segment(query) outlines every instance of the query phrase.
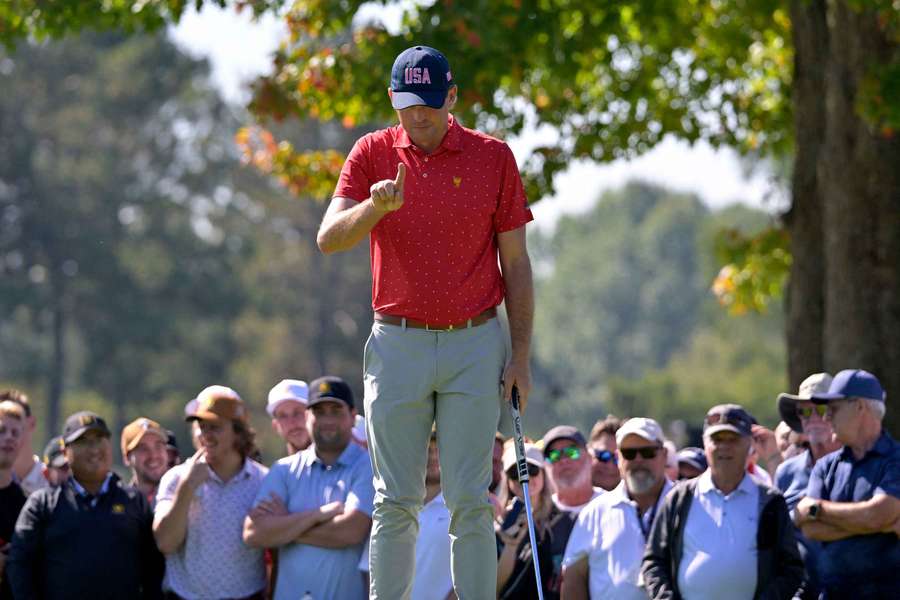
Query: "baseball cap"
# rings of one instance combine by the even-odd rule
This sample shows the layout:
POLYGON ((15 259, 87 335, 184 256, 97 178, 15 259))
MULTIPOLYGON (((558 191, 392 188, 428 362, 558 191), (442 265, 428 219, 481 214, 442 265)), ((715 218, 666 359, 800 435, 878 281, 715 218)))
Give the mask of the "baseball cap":
POLYGON ((677 454, 677 462, 687 464, 701 471, 705 471, 708 467, 707 459, 703 450, 697 447, 684 447, 677 454))
POLYGON ((861 369, 849 369, 840 371, 835 376, 826 392, 813 394, 812 400, 820 403, 854 397, 862 398, 885 402, 886 395, 878 379, 871 373, 861 369))
POLYGON ((295 401, 299 402, 305 406, 308 400, 308 386, 305 381, 292 379, 284 379, 274 386, 270 391, 268 395, 266 410, 270 416, 274 416, 274 413, 278 406, 288 401, 295 401))
POLYGON ((777 399, 777 407, 781 418, 792 430, 802 433, 802 425, 796 413, 796 405, 797 401, 806 400, 811 400, 814 394, 827 393, 833 378, 828 372, 820 372, 809 376, 801 382, 797 394, 780 393, 777 399))
POLYGON ((180 453, 179 447, 178 446, 177 439, 173 431, 169 430, 165 430, 167 438, 166 443, 167 447, 172 449, 180 453))
POLYGON ((449 64, 445 56, 436 49, 426 46, 416 46, 407 49, 398 55, 392 67, 390 88, 392 92, 391 97, 392 107, 398 110, 418 105, 424 105, 437 109, 443 106, 448 91, 453 84, 452 75, 449 64))
POLYGON ((110 437, 110 431, 105 422, 100 416, 93 412, 89 411, 79 411, 68 417, 65 421, 62 436, 66 444, 70 444, 78 439, 89 431, 97 431, 106 437, 110 437))
POLYGON ((556 441, 562 439, 568 439, 573 441, 582 446, 586 446, 586 441, 584 437, 578 429, 572 426, 564 425, 559 425, 549 430, 544 436, 542 440, 542 446, 544 457, 548 453, 550 446, 556 441))
POLYGON ((122 456, 124 457, 137 446, 145 435, 149 433, 157 436, 166 444, 168 440, 168 436, 166 432, 159 423, 148 418, 141 417, 131 422, 122 430, 121 439, 121 446, 122 456))
POLYGON ((348 384, 342 379, 336 376, 323 376, 310 383, 309 388, 309 395, 308 406, 311 407, 319 403, 329 401, 343 401, 350 409, 354 408, 354 399, 352 390, 348 384))
MULTIPOLYGON (((543 468, 545 464, 541 450, 537 448, 534 444, 524 443, 525 459, 527 463, 543 468)), ((517 460, 515 448, 515 443, 509 443, 505 445, 502 461, 503 470, 507 471, 517 464, 517 460)))
POLYGON ((628 435, 634 434, 639 436, 648 441, 662 444, 665 440, 661 427, 654 419, 641 417, 635 417, 627 420, 616 432, 616 444, 621 444, 622 440, 628 435))
POLYGON ((60 468, 68 463, 63 451, 66 444, 61 436, 56 436, 49 441, 45 447, 42 457, 42 462, 49 467, 60 468))
POLYGON ((739 405, 733 404, 725 404, 715 406, 709 410, 704 421, 703 431, 704 435, 712 435, 721 431, 731 431, 742 436, 750 436, 752 432, 752 425, 757 421, 744 408, 739 405))
POLYGON ((197 404, 191 413, 186 416, 186 421, 199 420, 208 420, 212 421, 229 420, 246 421, 247 415, 243 402, 238 394, 231 388, 220 385, 212 385, 201 391, 196 398, 197 404))

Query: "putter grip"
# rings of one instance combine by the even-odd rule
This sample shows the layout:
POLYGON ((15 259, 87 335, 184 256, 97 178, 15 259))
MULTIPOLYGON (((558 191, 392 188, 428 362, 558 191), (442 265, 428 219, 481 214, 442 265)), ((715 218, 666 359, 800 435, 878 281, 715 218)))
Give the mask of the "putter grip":
POLYGON ((514 439, 517 463, 517 473, 520 484, 527 484, 529 477, 527 463, 525 457, 524 441, 521 423, 521 416, 519 410, 519 394, 516 386, 513 386, 511 392, 511 412, 513 420, 514 430, 514 439))

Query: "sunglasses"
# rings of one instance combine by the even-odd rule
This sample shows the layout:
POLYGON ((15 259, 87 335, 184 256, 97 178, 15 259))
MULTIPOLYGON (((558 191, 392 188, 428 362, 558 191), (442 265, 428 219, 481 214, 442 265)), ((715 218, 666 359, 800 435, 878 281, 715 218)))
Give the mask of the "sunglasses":
POLYGON ((796 412, 799 418, 804 419, 810 419, 814 412, 821 418, 824 418, 828 412, 828 405, 824 404, 817 404, 810 407, 798 407, 796 412))
MULTIPOLYGON (((527 469, 529 477, 532 478, 536 477, 541 471, 540 467, 532 464, 528 464, 528 469, 527 469)), ((517 482, 519 481, 517 469, 513 468, 507 472, 507 478, 511 481, 517 482)))
POLYGON ((656 457, 660 449, 660 446, 650 446, 648 447, 632 448, 624 449, 620 448, 619 451, 626 460, 634 460, 638 454, 645 459, 652 459, 656 457))
POLYGON ((599 461, 605 463, 612 462, 613 464, 617 464, 617 459, 615 453, 611 452, 608 450, 594 450, 593 453, 594 457, 599 461))
POLYGON ((570 446, 565 448, 552 450, 547 453, 546 460, 548 463, 553 464, 559 462, 564 456, 572 460, 577 460, 581 457, 582 452, 577 446, 570 446))

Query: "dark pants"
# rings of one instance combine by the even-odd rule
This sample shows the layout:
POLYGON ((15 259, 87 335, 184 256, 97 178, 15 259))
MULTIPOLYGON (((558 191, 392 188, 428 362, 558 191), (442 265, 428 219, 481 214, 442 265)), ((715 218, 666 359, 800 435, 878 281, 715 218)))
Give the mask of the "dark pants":
MULTIPOLYGON (((266 600, 265 593, 261 591, 246 597, 242 598, 223 598, 219 600, 266 600)), ((181 597, 173 592, 169 591, 164 592, 164 600, 186 600, 181 597)))

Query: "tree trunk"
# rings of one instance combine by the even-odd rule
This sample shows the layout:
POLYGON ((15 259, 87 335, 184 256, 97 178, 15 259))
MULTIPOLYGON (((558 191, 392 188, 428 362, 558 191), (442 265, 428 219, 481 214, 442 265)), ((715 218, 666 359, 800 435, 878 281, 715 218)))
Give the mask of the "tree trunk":
POLYGON ((822 199, 816 173, 824 136, 825 107, 823 93, 825 70, 822 58, 828 47, 825 0, 793 0, 791 7, 795 53, 793 99, 796 147, 792 184, 792 208, 783 218, 790 233, 793 260, 786 296, 786 325, 789 389, 796 391, 801 381, 809 375, 822 370, 824 363, 823 346, 825 266, 822 253, 823 237, 822 199))
MULTIPOLYGON (((833 372, 845 368, 863 368, 877 375, 891 397, 900 398, 900 138, 886 134, 860 116, 857 107, 863 78, 889 63, 897 51, 896 41, 889 40, 872 11, 859 12, 848 7, 846 1, 830 0, 828 6, 829 47, 827 52, 824 94, 826 108, 824 144, 818 170, 818 185, 823 198, 825 283, 824 366, 833 372)), ((896 435, 900 430, 900 403, 889 401, 885 426, 896 435)))
MULTIPOLYGON (((52 308, 53 350, 51 368, 48 377, 48 389, 47 400, 48 406, 46 431, 51 433, 60 431, 61 411, 61 401, 66 369, 65 337, 66 319, 64 304, 64 296, 59 286, 54 286, 55 291, 52 308)), ((62 272, 57 271, 54 276, 55 281, 65 276, 62 272)))

